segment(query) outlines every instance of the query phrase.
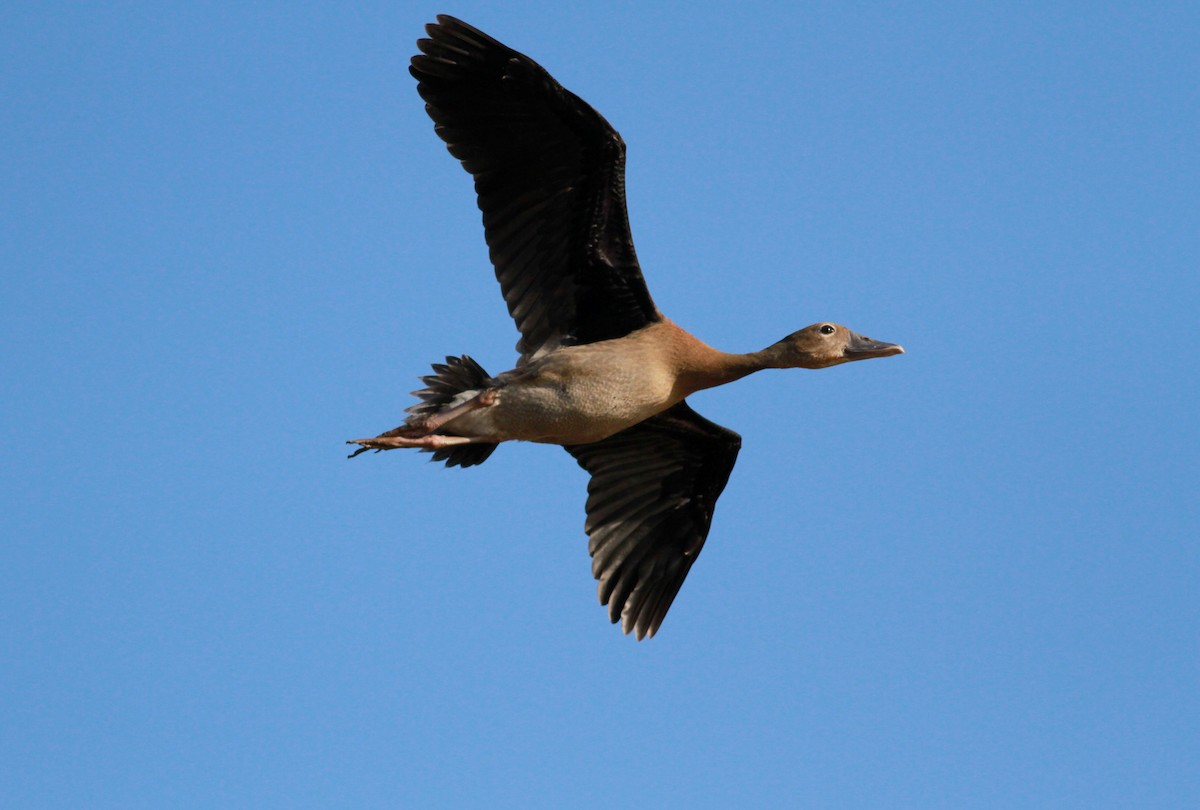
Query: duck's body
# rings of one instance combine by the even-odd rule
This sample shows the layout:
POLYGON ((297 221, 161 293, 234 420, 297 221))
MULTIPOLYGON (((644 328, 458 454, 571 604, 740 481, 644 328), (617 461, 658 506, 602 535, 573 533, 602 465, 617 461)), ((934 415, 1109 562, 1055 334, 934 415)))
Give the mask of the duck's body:
POLYGON ((682 400, 689 392, 681 391, 674 371, 682 359, 672 342, 658 339, 662 331, 683 331, 665 321, 645 327, 623 338, 557 349, 525 365, 497 376, 495 405, 469 412, 445 424, 444 431, 488 441, 520 440, 565 445, 597 442, 651 417, 682 400))
POLYGON ((483 463, 499 443, 516 440, 563 445, 591 475, 586 525, 601 602, 609 606, 610 618, 641 638, 655 633, 708 534, 713 507, 728 478, 740 446, 740 436, 700 417, 683 401, 691 394, 767 368, 816 368, 903 352, 899 346, 873 341, 834 323, 816 323, 754 353, 732 354, 713 349, 663 316, 650 299, 630 239, 624 203, 624 143, 598 113, 559 85, 536 63, 459 20, 440 15, 410 67, 438 133, 475 179, 490 253, 506 302, 522 336, 517 346, 521 359, 515 368, 492 377, 467 356, 436 365, 404 425, 374 438, 355 440, 361 450, 412 447, 428 451, 451 467, 483 463))
POLYGON ((516 440, 565 445, 593 443, 633 426, 677 404, 695 391, 728 382, 757 369, 752 356, 726 354, 712 348, 665 318, 623 337, 584 345, 562 347, 513 370, 497 375, 488 390, 496 391, 492 406, 470 410, 442 425, 442 432, 493 442, 516 440))

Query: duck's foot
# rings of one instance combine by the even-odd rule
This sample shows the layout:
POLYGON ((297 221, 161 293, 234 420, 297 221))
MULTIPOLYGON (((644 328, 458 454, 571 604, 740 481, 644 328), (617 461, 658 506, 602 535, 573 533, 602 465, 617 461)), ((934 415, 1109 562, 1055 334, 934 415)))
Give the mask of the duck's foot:
POLYGON ((437 450, 447 447, 471 443, 479 440, 458 436, 435 434, 436 430, 466 413, 496 404, 500 396, 495 389, 487 389, 467 401, 447 410, 417 418, 413 416, 403 425, 373 438, 347 441, 351 444, 358 444, 362 446, 348 457, 352 458, 368 450, 380 451, 401 448, 416 448, 430 450, 437 450))
POLYGON ((381 451, 399 448, 417 448, 431 450, 437 450, 447 447, 471 443, 473 439, 466 437, 439 435, 428 435, 416 437, 394 436, 389 436, 385 434, 377 437, 349 441, 346 443, 362 445, 347 458, 352 458, 369 450, 381 451))

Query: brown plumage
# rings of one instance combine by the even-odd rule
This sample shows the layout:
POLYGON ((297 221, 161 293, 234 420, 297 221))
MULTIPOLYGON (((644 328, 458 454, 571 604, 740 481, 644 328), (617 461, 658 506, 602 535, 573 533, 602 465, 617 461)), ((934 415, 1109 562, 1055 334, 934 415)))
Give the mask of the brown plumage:
POLYGON ((449 357, 428 376, 404 425, 373 438, 356 440, 358 451, 416 447, 451 466, 482 464, 500 442, 514 439, 562 445, 590 475, 586 528, 601 603, 608 605, 610 618, 641 639, 655 634, 708 535, 715 503, 726 484, 742 441, 738 435, 697 415, 684 401, 686 396, 766 368, 817 368, 903 352, 899 346, 871 340, 834 323, 815 323, 758 352, 731 354, 710 347, 662 316, 649 295, 632 245, 624 198, 624 142, 594 109, 565 89, 536 63, 459 20, 442 15, 428 29, 410 68, 439 136, 474 179, 491 259, 507 305, 520 333, 518 366, 493 378, 469 357, 449 357))

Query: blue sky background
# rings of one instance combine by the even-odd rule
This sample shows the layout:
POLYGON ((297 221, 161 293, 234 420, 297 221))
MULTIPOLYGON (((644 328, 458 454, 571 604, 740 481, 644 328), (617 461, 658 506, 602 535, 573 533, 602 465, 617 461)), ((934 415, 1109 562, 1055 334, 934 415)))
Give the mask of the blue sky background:
POLYGON ((1200 631, 1196 309, 1200 299, 1200 11, 1195 3, 743 3, 5 4, 0 14, 0 378, 4 480, 0 518, 0 805, 16 808, 243 807, 1200 807, 1200 631), (405 68, 422 26, 438 12, 455 13, 536 59, 612 121, 629 143, 628 198, 637 248, 657 305, 710 344, 749 351, 826 318, 907 347, 907 356, 813 372, 769 372, 691 399, 697 411, 743 434, 745 444, 704 551, 658 637, 641 645, 617 633, 596 603, 582 528, 585 475, 561 449, 505 445, 480 469, 444 470, 409 452, 345 459, 344 440, 394 427, 428 362, 467 351, 493 372, 511 366, 516 335, 492 278, 469 180, 435 137, 405 68))

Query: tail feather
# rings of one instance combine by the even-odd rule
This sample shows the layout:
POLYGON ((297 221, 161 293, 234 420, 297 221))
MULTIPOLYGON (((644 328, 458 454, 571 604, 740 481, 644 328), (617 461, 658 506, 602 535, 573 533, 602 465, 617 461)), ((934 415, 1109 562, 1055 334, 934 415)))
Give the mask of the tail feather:
POLYGON ((443 461, 447 467, 459 466, 464 468, 483 463, 494 451, 498 445, 494 443, 477 443, 460 445, 436 450, 422 449, 421 452, 429 452, 433 454, 430 460, 434 462, 443 461))
POLYGON ((419 378, 427 387, 410 393, 419 398, 423 401, 410 407, 405 412, 418 416, 436 413, 446 407, 451 407, 475 395, 495 382, 479 364, 468 355, 460 357, 446 356, 446 364, 436 363, 431 365, 435 373, 419 378))
MULTIPOLYGON (((420 378, 426 387, 411 393, 422 401, 407 408, 410 423, 466 401, 486 389, 495 385, 496 381, 470 356, 464 355, 460 357, 447 356, 445 364, 437 363, 431 365, 434 373, 420 378)), ((468 467, 482 463, 491 455, 497 445, 492 443, 458 445, 434 450, 422 449, 433 454, 431 461, 444 462, 447 467, 468 467)))

